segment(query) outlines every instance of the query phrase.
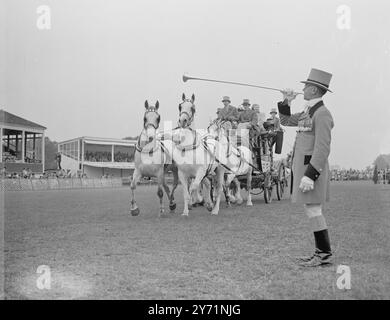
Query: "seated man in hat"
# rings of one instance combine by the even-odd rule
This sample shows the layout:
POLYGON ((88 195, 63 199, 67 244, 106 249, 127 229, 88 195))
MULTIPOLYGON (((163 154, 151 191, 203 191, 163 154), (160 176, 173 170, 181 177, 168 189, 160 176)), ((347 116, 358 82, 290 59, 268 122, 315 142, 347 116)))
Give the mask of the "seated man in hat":
POLYGON ((260 135, 267 132, 263 126, 264 122, 263 117, 264 119, 264 114, 260 112, 260 106, 257 104, 253 104, 252 106, 252 110, 256 113, 257 117, 257 125, 255 130, 252 130, 253 137, 250 138, 253 139, 255 145, 258 143, 260 135))
POLYGON ((275 135, 271 137, 271 146, 269 147, 273 148, 274 144, 276 143, 275 153, 280 154, 283 141, 283 131, 280 125, 280 120, 277 116, 276 118, 277 113, 276 108, 272 108, 270 113, 272 117, 267 119, 267 126, 269 126, 269 128, 275 135))
POLYGON ((234 123, 237 123, 239 116, 238 112, 236 108, 230 104, 231 102, 229 97, 228 96, 224 96, 222 100, 224 106, 220 111, 218 114, 218 118, 222 120, 223 121, 227 121, 231 122, 232 126, 234 126, 234 123))
POLYGON ((252 105, 252 109, 256 111, 258 118, 258 130, 256 137, 256 141, 261 149, 261 154, 266 155, 270 154, 269 153, 269 148, 266 139, 262 139, 262 137, 266 136, 268 132, 270 123, 268 121, 269 119, 266 120, 265 115, 264 113, 260 112, 259 108, 257 104, 252 105))
MULTIPOLYGON (((256 112, 250 108, 251 104, 250 105, 249 99, 244 99, 242 105, 244 109, 239 115, 238 123, 239 121, 238 129, 248 129, 249 131, 249 137, 252 138, 260 134, 260 128, 258 124, 258 116, 256 112)), ((251 139, 248 144, 251 150, 253 149, 253 141, 251 141, 255 139, 251 139)))

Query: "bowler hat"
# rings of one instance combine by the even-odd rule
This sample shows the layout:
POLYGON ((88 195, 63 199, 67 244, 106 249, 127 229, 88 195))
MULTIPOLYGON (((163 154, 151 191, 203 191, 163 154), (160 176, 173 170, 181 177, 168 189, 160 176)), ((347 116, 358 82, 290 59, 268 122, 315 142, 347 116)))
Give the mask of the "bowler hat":
POLYGON ((222 102, 227 101, 231 102, 230 97, 226 96, 224 96, 222 100, 222 102))
POLYGON ((301 81, 301 83, 308 84, 312 84, 324 89, 330 92, 332 92, 329 88, 330 81, 333 75, 329 73, 321 70, 312 68, 309 75, 307 80, 305 81, 301 81))
POLYGON ((270 112, 270 114, 274 114, 273 113, 277 114, 277 112, 276 108, 272 108, 270 112))

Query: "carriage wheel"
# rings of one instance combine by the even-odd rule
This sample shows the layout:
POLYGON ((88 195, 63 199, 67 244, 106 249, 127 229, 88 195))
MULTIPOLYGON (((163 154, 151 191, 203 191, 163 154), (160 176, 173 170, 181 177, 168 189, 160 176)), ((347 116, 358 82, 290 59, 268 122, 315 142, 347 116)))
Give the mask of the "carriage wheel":
POLYGON ((279 180, 276 184, 276 188, 277 198, 279 201, 283 198, 284 190, 284 180, 280 181, 279 180))
POLYGON ((283 197, 285 185, 286 184, 285 169, 283 164, 279 165, 278 176, 276 183, 276 187, 277 199, 280 201, 283 197))
POLYGON ((264 186, 263 184, 264 195, 264 199, 267 204, 272 202, 273 196, 273 188, 272 184, 271 175, 270 174, 266 174, 268 175, 265 177, 264 186))

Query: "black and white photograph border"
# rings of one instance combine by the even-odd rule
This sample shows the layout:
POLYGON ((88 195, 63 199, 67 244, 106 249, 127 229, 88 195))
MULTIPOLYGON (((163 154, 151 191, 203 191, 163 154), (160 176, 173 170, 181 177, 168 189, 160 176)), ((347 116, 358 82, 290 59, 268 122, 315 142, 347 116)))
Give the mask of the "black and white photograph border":
POLYGON ((0 300, 157 300, 143 307, 144 316, 240 316, 240 300, 389 300, 390 294, 390 98, 388 91, 390 77, 389 1, 229 0, 147 0, 143 1, 57 0, 0 0, 0 300), (187 308, 164 301, 195 301, 187 308))

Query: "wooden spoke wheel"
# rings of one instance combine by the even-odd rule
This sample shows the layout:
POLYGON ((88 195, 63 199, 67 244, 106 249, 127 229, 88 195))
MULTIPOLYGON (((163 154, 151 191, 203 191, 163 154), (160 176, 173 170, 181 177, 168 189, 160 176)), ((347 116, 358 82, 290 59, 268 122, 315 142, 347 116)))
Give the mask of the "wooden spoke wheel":
POLYGON ((263 184, 264 199, 267 204, 272 202, 273 198, 273 189, 272 178, 270 173, 268 173, 265 178, 264 185, 263 184))
POLYGON ((284 190, 285 190, 284 181, 278 181, 276 184, 276 190, 277 198, 279 201, 283 198, 284 190))
POLYGON ((279 167, 278 171, 278 175, 276 183, 276 190, 277 198, 279 201, 283 198, 284 190, 285 192, 286 182, 287 180, 285 174, 285 169, 283 164, 282 163, 279 167))

